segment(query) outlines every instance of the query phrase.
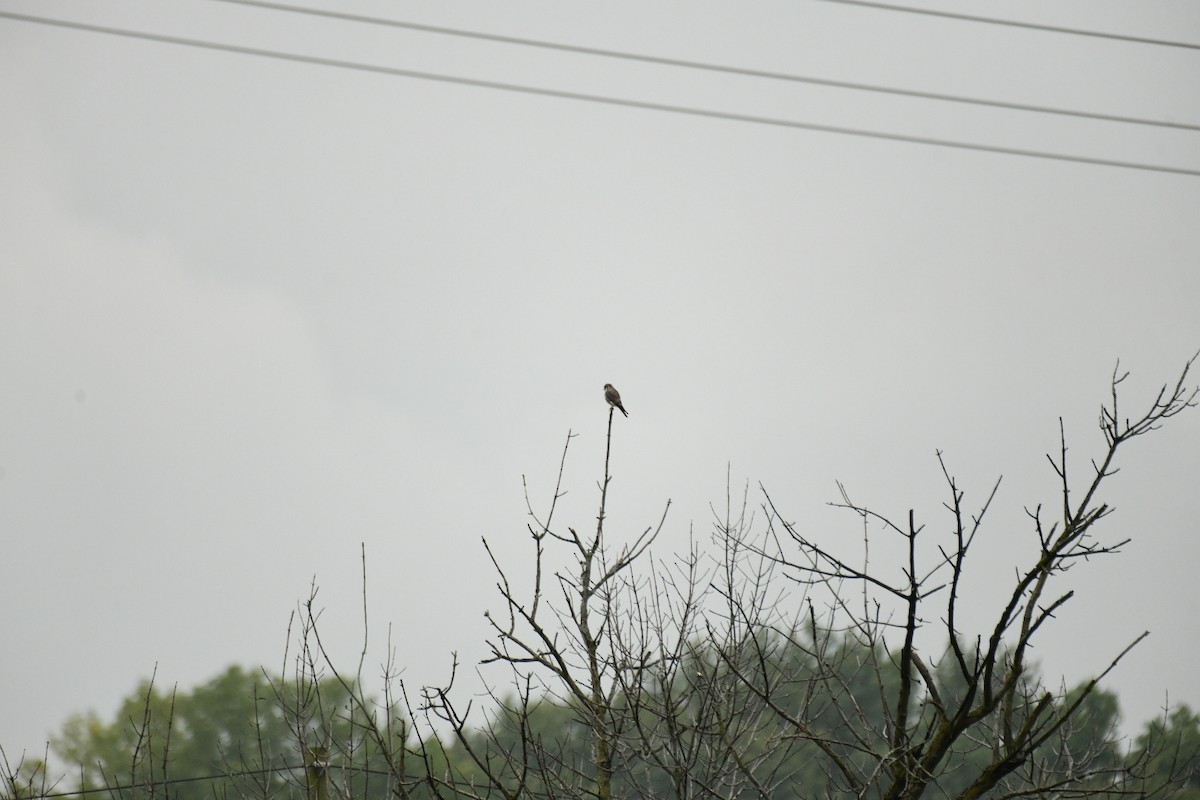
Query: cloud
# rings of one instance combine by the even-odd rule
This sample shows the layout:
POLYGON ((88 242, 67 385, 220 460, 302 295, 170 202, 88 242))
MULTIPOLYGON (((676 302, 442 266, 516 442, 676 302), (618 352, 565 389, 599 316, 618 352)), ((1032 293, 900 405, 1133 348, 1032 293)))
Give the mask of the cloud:
MULTIPOLYGON (((313 576, 351 599, 359 589, 358 541, 380 550, 396 543, 404 497, 428 495, 432 478, 446 473, 442 452, 405 410, 333 386, 304 308, 267 289, 205 277, 173 243, 116 232, 73 213, 50 153, 30 125, 9 127, 0 169, 24 193, 0 196, 6 254, 0 285, 0 523, 7 532, 9 573, 1 591, 9 642, 22 642, 29 659, 7 659, 5 683, 40 690, 18 693, 6 714, 5 736, 57 722, 69 711, 113 701, 112 686, 128 688, 160 662, 165 680, 199 680, 232 660, 274 663, 282 651, 288 610, 313 576)), ((420 564, 423 539, 403 540, 409 556, 420 564)), ((403 518, 418 529, 429 527, 418 511, 403 518)))

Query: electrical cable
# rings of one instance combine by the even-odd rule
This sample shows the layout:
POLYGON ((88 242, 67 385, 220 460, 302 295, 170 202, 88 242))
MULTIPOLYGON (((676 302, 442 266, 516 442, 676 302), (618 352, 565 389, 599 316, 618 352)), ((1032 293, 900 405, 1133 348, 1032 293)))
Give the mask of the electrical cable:
POLYGON ((732 121, 974 151, 1112 167, 1200 177, 1200 170, 975 143, 814 123, 575 92, 419 71, 242 46, 210 41, 143 32, 79 22, 0 11, 0 17, 18 21, 115 36, 301 63, 526 94, 732 121))
MULTIPOLYGON (((168 786, 177 784, 219 780, 271 773, 296 772, 307 768, 303 765, 284 765, 280 766, 241 770, 198 776, 144 782, 139 784, 112 785, 90 788, 82 788, 74 790, 39 793, 32 795, 40 800, 44 798, 71 797, 102 792, 110 794, 132 789, 168 786)), ((335 768, 340 771, 387 776, 393 776, 392 772, 375 768, 342 765, 335 768)))
POLYGON ((870 84, 664 57, 495 34, 319 9, 302 7, 265 0, 210 0, 230 4, 359 23, 564 52, 743 76, 940 101, 1122 123, 1200 131, 1200 125, 1075 110, 870 84))
POLYGON ((1123 42, 1200 50, 1200 44, 1103 32, 980 16, 878 2, 871 0, 820 0, 826 2, 857 6, 872 9, 916 14, 979 23, 990 24, 1048 32, 1112 40, 1123 42))

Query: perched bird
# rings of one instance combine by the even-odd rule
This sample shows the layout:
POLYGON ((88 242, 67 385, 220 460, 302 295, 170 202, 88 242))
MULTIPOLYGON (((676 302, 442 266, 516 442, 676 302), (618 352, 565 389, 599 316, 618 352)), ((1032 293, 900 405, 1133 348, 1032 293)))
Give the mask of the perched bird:
POLYGON ((605 384, 604 388, 605 394, 605 398, 609 406, 617 408, 627 417, 629 416, 627 411, 624 408, 618 391, 610 384, 605 384))

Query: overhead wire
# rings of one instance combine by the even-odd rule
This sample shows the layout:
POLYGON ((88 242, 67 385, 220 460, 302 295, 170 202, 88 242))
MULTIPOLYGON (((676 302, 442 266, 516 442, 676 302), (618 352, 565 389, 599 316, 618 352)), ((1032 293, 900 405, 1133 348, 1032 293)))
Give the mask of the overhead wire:
MULTIPOLYGON (((166 779, 119 785, 106 783, 104 786, 60 791, 40 792, 35 795, 38 799, 47 798, 72 797, 103 792, 111 794, 133 789, 143 789, 169 786, 186 783, 205 782, 272 773, 294 772, 306 769, 306 765, 290 765, 284 764, 279 766, 240 770, 197 776, 166 779)), ((338 771, 347 771, 365 774, 391 776, 392 772, 375 768, 361 767, 350 765, 337 766, 338 771)))
MULTIPOLYGON (((155 781, 151 784, 156 787, 189 783, 211 781, 262 774, 302 770, 304 766, 284 766, 242 770, 199 776, 179 778, 171 778, 155 781)), ((108 785, 90 788, 84 787, 73 790, 42 792, 36 794, 36 798, 48 798, 71 797, 102 792, 111 793, 124 791, 129 789, 148 788, 147 784, 108 785)))
POLYGON ((819 0, 825 2, 862 7, 871 9, 914 14, 985 24, 989 24, 1047 32, 1111 40, 1131 43, 1200 50, 1200 44, 1195 43, 1113 33, 982 16, 879 2, 872 0, 819 0))
POLYGON ((1101 113, 919 90, 703 62, 482 32, 299 6, 267 0, 212 0, 210 1, 329 19, 542 49, 741 76, 954 103, 966 104, 1120 123, 1200 131, 1200 125, 1170 121, 1101 113))
POLYGON ((1067 162, 1200 177, 1200 170, 1169 166, 1057 153, 823 124, 599 95, 405 69, 231 44, 220 42, 159 34, 74 21, 1 11, 0 17, 17 21, 135 39, 307 64, 526 94, 732 121, 876 139, 1067 162))

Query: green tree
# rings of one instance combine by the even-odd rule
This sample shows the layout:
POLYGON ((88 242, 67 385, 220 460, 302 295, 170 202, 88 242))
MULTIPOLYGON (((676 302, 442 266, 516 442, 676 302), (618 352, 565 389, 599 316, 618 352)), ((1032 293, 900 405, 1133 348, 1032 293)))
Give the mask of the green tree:
POLYGON ((1200 800, 1200 717, 1186 705, 1179 705, 1162 718, 1148 722, 1143 733, 1138 736, 1129 758, 1127 788, 1136 791, 1161 793, 1184 800, 1200 800))
POLYGON ((264 797, 304 795, 305 755, 312 746, 323 746, 331 756, 331 780, 356 797, 384 797, 389 793, 388 781, 373 774, 384 772, 379 743, 370 736, 351 697, 354 686, 332 678, 287 681, 233 665, 223 673, 190 691, 163 690, 147 679, 125 699, 110 723, 91 712, 71 717, 51 746, 68 765, 79 789, 113 788, 113 796, 168 796, 182 800, 245 795, 264 797))

